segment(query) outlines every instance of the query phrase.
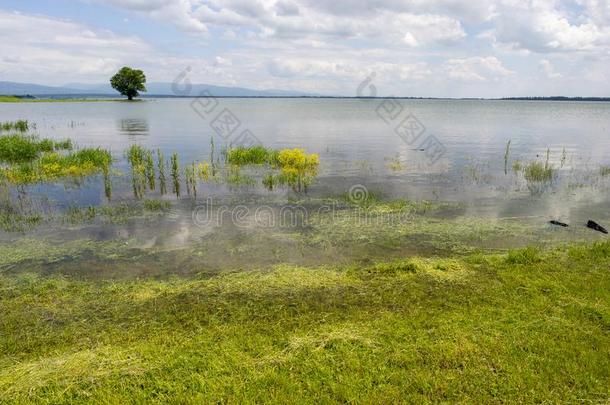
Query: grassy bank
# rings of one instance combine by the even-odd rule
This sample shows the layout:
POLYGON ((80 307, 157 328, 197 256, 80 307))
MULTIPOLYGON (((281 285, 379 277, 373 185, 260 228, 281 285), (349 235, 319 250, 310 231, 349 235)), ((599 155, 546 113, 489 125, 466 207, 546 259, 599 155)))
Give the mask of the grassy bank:
POLYGON ((130 401, 223 402, 265 401, 278 402, 350 402, 387 403, 399 401, 536 402, 605 402, 610 396, 610 242, 587 245, 574 245, 550 251, 520 250, 504 255, 476 255, 452 259, 406 259, 401 261, 348 268, 306 268, 282 266, 253 272, 227 273, 209 278, 189 279, 118 281, 89 281, 22 274, 0 276, 0 401, 57 403, 88 400, 118 403, 130 401))

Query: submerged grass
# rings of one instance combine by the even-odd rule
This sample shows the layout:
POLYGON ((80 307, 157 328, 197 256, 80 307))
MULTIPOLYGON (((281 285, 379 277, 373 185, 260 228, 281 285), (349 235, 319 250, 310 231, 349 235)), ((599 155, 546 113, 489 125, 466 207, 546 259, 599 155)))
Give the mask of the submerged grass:
POLYGON ((524 167, 523 171, 525 179, 529 182, 533 183, 537 183, 550 182, 554 179, 555 171, 551 166, 537 162, 532 162, 524 167))
MULTIPOLYGON (((317 176, 319 163, 319 156, 316 154, 307 154, 304 150, 300 148, 276 150, 260 146, 247 147, 239 146, 240 147, 229 148, 225 153, 227 163, 234 168, 238 169, 243 166, 254 165, 268 165, 273 169, 280 171, 266 174, 263 178, 262 183, 267 189, 271 190, 278 185, 283 185, 291 187, 297 192, 304 191, 310 186, 317 176)), ((229 173, 229 179, 236 180, 235 169, 230 169, 235 173, 229 173)))
POLYGON ((172 178, 173 192, 176 196, 180 196, 180 171, 178 153, 173 153, 171 157, 171 174, 172 178))
POLYGON ((21 132, 27 132, 32 125, 30 125, 29 121, 25 120, 16 120, 18 121, 14 121, 4 122, 0 123, 0 132, 16 131, 21 132))
POLYGON ((507 255, 476 255, 459 258, 411 258, 362 266, 311 268, 284 266, 258 271, 226 274, 204 279, 78 281, 68 277, 42 277, 30 274, 0 275, 0 305, 3 332, 0 337, 0 397, 6 401, 50 403, 77 402, 287 403, 295 400, 308 403, 466 402, 471 403, 518 402, 605 402, 610 395, 610 358, 606 349, 610 346, 610 243, 604 242, 592 245, 573 245, 550 251, 535 250, 538 260, 509 260, 507 255))
POLYGON ((603 178, 604 177, 610 176, 610 166, 603 166, 601 167, 600 168, 600 174, 603 178))
POLYGON ((111 152, 98 148, 87 148, 66 154, 62 154, 55 152, 44 153, 40 158, 32 162, 14 164, 0 169, 0 176, 6 179, 9 183, 16 184, 28 184, 49 181, 67 177, 77 178, 106 172, 112 161, 111 152))

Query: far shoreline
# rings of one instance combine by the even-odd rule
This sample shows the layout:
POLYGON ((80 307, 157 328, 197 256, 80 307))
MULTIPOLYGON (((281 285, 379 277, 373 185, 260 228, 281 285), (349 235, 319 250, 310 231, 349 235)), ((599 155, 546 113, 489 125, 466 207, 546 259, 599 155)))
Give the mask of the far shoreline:
MULTIPOLYGON (((368 100, 419 100, 423 101, 427 100, 450 101, 507 101, 560 102, 610 102, 610 97, 568 97, 562 96, 540 97, 520 97, 486 98, 465 97, 461 98, 441 97, 414 97, 398 96, 376 97, 338 96, 250 96, 246 95, 242 96, 228 95, 207 95, 204 97, 209 97, 223 99, 321 99, 368 100)), ((138 99, 130 100, 123 98, 115 98, 115 96, 103 94, 80 94, 76 95, 66 94, 54 94, 50 95, 0 95, 0 103, 36 103, 77 102, 140 102, 150 99, 196 99, 204 96, 192 95, 141 95, 138 99)))

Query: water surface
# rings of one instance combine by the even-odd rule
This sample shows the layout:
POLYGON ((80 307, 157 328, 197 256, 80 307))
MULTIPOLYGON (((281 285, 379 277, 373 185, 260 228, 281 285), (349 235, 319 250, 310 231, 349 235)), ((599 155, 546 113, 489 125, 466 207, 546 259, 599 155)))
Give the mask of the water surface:
MULTIPOLYGON (((609 176, 600 176, 600 167, 610 165, 610 103, 511 101, 303 99, 214 99, 215 111, 207 112, 195 99, 149 99, 139 102, 24 103, 0 104, 0 121, 23 119, 36 123, 36 132, 41 136, 59 139, 70 138, 80 147, 102 147, 111 150, 114 157, 111 200, 106 197, 102 178, 96 177, 75 183, 70 181, 24 187, 11 191, 12 199, 24 198, 41 210, 61 213, 73 207, 100 206, 135 201, 124 151, 133 143, 164 152, 166 157, 178 152, 182 164, 209 161, 213 140, 217 155, 221 148, 243 141, 242 133, 271 148, 303 148, 320 156, 319 176, 306 193, 284 188, 268 191, 261 184, 241 186, 198 182, 196 198, 184 194, 179 198, 150 191, 145 198, 161 198, 173 202, 170 215, 152 220, 132 220, 127 224, 94 223, 84 227, 52 225, 24 233, 2 233, 2 240, 9 241, 24 237, 44 237, 62 240, 84 236, 95 241, 136 238, 138 247, 178 247, 204 241, 208 245, 198 266, 212 263, 219 266, 224 261, 217 257, 236 247, 230 265, 284 262, 295 255, 285 253, 287 238, 312 231, 307 227, 280 232, 277 238, 261 239, 269 230, 246 229, 225 224, 211 228, 193 225, 193 207, 213 201, 216 206, 244 204, 253 208, 265 204, 275 209, 296 201, 314 204, 328 198, 340 198, 356 186, 383 200, 400 199, 452 203, 458 208, 446 213, 445 218, 487 218, 499 221, 518 219, 532 224, 542 239, 546 238, 548 219, 558 219, 580 227, 589 219, 610 223, 609 176), (514 162, 548 161, 558 173, 552 184, 534 188, 512 169, 514 162), (413 116, 423 127, 418 141, 408 142, 395 130, 403 120, 413 116), (232 133, 215 131, 215 121, 220 113, 232 115, 236 127, 232 133), (437 153, 432 153, 427 139, 437 140, 437 153), (210 235, 222 242, 209 247, 210 235), (511 142, 506 162, 506 144, 511 142), (269 258, 273 250, 277 259, 269 258)), ((356 242, 320 255, 319 262, 332 261, 332 257, 364 257, 353 252, 356 242)), ((315 263, 319 246, 298 254, 308 263, 315 263)), ((410 238, 399 243, 398 253, 418 251, 410 238)), ((479 245, 491 248, 508 244, 482 240, 479 245)), ((566 230, 565 239, 582 234, 580 230, 566 230)))

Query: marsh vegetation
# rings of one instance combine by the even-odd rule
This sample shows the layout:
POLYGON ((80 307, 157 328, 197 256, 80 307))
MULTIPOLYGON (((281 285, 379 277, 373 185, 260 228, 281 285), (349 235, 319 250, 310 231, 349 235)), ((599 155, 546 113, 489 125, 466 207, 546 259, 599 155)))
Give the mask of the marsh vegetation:
POLYGON ((606 242, 588 246, 572 245, 559 249, 518 251, 507 254, 476 254, 455 259, 418 257, 351 266, 302 267, 286 265, 255 271, 166 280, 89 281, 56 276, 44 277, 29 273, 0 276, 4 334, 0 335, 0 396, 25 403, 43 398, 52 403, 106 400, 112 402, 139 401, 263 402, 270 399, 283 403, 293 401, 296 395, 306 402, 383 402, 392 397, 414 402, 459 401, 483 403, 501 400, 512 402, 603 402, 607 397, 610 365, 605 347, 610 346, 608 333, 610 245, 606 242))
MULTIPOLYGON (((546 201, 577 181, 591 196, 608 190, 608 169, 596 162, 579 171, 572 168, 572 156, 561 146, 534 153, 516 153, 517 142, 498 142, 492 159, 471 159, 463 168, 467 180, 459 184, 496 189, 523 202, 516 213, 510 204, 488 208, 461 197, 446 201, 436 194, 396 193, 362 173, 416 183, 417 153, 388 151, 378 164, 364 158, 329 161, 324 157, 342 155, 334 150, 320 155, 301 147, 278 148, 216 145, 213 137, 205 154, 134 138, 111 153, 91 143, 82 149, 75 141, 36 132, 36 126, 28 121, 0 133, 0 307, 4 334, 0 334, 0 397, 20 402, 138 401, 261 402, 271 394, 276 403, 299 399, 309 402, 385 402, 392 397, 414 402, 517 402, 602 401, 608 397, 609 361, 604 349, 607 345, 610 249, 606 236, 581 226, 555 227, 547 223, 551 214, 571 215, 546 201), (194 225, 195 207, 221 221, 194 225), (230 209, 236 206, 249 209, 238 224, 232 221, 230 209), (289 220, 272 222, 256 215, 261 206, 269 216, 289 220), (544 212, 527 213, 523 207, 538 202, 544 212), (339 166, 334 183, 324 173, 339 166), (358 182, 367 185, 356 195, 350 187, 358 182)), ((432 185, 445 173, 441 169, 425 179, 432 185)), ((586 212, 602 212, 603 202, 586 212)))

